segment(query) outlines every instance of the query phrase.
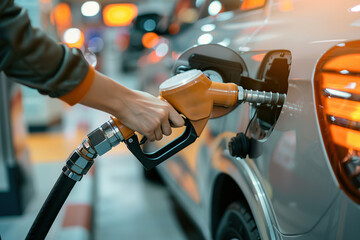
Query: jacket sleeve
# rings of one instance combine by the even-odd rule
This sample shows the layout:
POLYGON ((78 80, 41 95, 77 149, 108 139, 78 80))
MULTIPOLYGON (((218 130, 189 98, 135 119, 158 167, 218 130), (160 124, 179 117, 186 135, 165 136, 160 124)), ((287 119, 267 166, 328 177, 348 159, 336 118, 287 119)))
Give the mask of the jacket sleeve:
POLYGON ((26 10, 13 4, 15 0, 1 0, 0 7, 0 71, 3 71, 9 79, 38 90, 42 94, 62 99, 72 105, 80 101, 91 86, 94 76, 94 70, 85 60, 80 50, 59 44, 38 29, 32 27, 26 10))

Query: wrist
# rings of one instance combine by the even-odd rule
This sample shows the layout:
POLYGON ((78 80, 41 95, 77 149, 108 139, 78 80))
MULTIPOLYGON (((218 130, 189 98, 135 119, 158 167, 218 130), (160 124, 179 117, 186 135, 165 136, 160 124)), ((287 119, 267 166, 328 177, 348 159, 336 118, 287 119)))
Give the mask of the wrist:
POLYGON ((132 94, 132 91, 124 86, 96 71, 95 72, 94 80, 91 87, 80 103, 87 106, 106 112, 115 116, 118 116, 122 109, 126 108, 126 103, 128 96, 132 94))

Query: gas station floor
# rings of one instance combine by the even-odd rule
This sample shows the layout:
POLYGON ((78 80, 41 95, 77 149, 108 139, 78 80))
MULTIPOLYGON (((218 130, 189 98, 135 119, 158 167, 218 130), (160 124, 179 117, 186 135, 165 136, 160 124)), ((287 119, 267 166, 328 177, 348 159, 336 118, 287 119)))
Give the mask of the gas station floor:
MULTIPOLYGON (((99 239, 103 240, 112 239, 154 239, 158 240, 165 239, 179 240, 186 239, 175 216, 169 194, 163 185, 145 181, 142 168, 135 158, 129 154, 124 147, 120 146, 116 153, 96 159, 94 180, 90 184, 88 174, 82 180, 76 184, 67 201, 66 205, 73 203, 75 199, 87 197, 84 202, 91 202, 92 210, 92 219, 83 219, 79 221, 92 222, 92 226, 87 233, 83 230, 79 232, 70 231, 64 225, 65 205, 48 235, 47 239, 99 239)), ((0 217, 0 233, 3 240, 24 239, 37 213, 61 171, 63 161, 49 162, 34 163, 33 168, 36 193, 29 203, 23 216, 0 217)))
MULTIPOLYGON (((86 175, 81 181, 76 184, 62 210, 56 220, 46 239, 99 239, 103 240, 112 239, 154 239, 158 240, 165 239, 179 240, 188 239, 174 213, 173 205, 168 192, 164 186, 144 180, 143 169, 139 162, 129 152, 124 145, 121 144, 110 152, 96 159, 95 165, 95 173, 86 175), (84 202, 91 207, 90 214, 84 214, 77 216, 78 220, 71 220, 74 227, 69 226, 67 219, 68 211, 76 210, 77 206, 83 205, 84 202), (76 206, 69 209, 69 205, 76 206), (78 219, 82 217, 87 219, 78 219)), ((45 199, 60 173, 66 159, 73 149, 77 147, 88 132, 109 119, 107 114, 80 106, 76 106, 68 109, 64 115, 62 127, 49 132, 29 134, 28 143, 33 164, 34 195, 27 205, 24 214, 20 216, 0 217, 0 235, 2 240, 24 239, 34 219, 45 199), (86 121, 80 120, 85 116, 86 121)), ((131 87, 134 83, 135 76, 122 77, 123 84, 131 87)))
POLYGON ((95 201, 101 203, 96 207, 95 214, 95 239, 114 239, 115 235, 118 239, 149 239, 164 240, 171 239, 175 240, 186 239, 179 228, 179 224, 175 218, 169 194, 164 187, 144 180, 142 168, 135 158, 127 153, 123 153, 101 160, 102 162, 97 169, 98 182, 97 192, 95 201))

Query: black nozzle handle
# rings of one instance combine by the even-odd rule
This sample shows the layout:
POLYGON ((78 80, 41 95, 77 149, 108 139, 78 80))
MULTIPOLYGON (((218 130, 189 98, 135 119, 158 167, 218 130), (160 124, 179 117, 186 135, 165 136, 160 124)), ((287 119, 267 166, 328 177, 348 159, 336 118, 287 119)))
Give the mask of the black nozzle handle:
POLYGON ((135 157, 141 162, 144 167, 148 170, 156 166, 169 158, 189 145, 195 141, 198 136, 194 128, 189 120, 185 118, 185 125, 186 127, 184 131, 180 136, 169 143, 163 147, 152 153, 144 153, 141 148, 137 135, 135 134, 131 137, 125 141, 128 148, 135 157))

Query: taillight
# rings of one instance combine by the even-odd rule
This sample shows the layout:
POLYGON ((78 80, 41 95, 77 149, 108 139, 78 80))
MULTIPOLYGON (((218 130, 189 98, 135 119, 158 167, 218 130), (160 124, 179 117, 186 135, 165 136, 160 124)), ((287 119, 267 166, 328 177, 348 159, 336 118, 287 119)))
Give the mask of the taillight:
POLYGON ((330 163, 340 185, 340 186, 349 197, 360 204, 360 40, 339 44, 325 53, 323 57, 319 60, 314 77, 315 95, 315 102, 320 126, 323 139, 330 163))

